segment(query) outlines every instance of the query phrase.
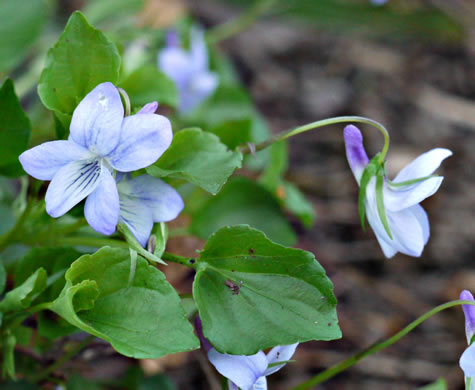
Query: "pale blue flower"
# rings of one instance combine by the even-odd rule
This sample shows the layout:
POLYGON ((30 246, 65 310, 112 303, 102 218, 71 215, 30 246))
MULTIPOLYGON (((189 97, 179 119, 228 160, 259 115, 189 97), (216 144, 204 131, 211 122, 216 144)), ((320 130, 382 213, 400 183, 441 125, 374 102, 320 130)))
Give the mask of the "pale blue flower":
MULTIPOLYGON (((365 201, 366 216, 386 257, 390 258, 398 252, 417 257, 421 255, 423 249, 429 238, 430 233, 428 217, 425 211, 418 203, 436 192, 441 184, 443 177, 435 176, 409 185, 397 186, 396 184, 430 176, 440 165, 443 160, 453 154, 449 149, 437 148, 423 154, 402 169, 392 182, 385 178, 383 188, 384 205, 387 219, 392 238, 388 235, 378 212, 376 196, 376 178, 372 177, 367 187, 365 201)), ((360 183, 363 172, 369 161, 363 145, 363 139, 360 130, 352 124, 345 128, 344 135, 347 159, 357 182, 360 183)))
POLYGON ((163 72, 175 82, 179 92, 179 112, 184 115, 196 107, 209 96, 214 92, 218 84, 218 79, 217 75, 209 70, 208 55, 203 31, 194 27, 191 32, 189 52, 183 49, 175 32, 169 32, 166 47, 159 52, 158 59, 158 66, 163 72))
POLYGON ((202 332, 202 327, 201 320, 198 315, 195 319, 195 326, 204 348, 207 352, 210 361, 221 375, 228 379, 228 390, 235 390, 267 390, 267 382, 266 377, 280 370, 293 356, 298 345, 298 343, 290 345, 273 347, 267 355, 261 351, 253 355, 248 356, 244 355, 238 355, 222 354, 215 350, 204 336, 202 332))
MULTIPOLYGON (((471 377, 471 385, 470 390, 475 390, 475 320, 475 306, 469 305, 462 305, 465 317, 465 326, 468 348, 465 350, 460 359, 460 366, 465 374, 466 380, 471 377)), ((469 291, 465 290, 461 293, 460 298, 462 300, 473 301, 475 302, 473 295, 469 291)))
POLYGON ((124 110, 119 93, 113 84, 107 82, 98 85, 79 103, 72 116, 69 139, 47 142, 22 153, 19 158, 24 170, 33 177, 42 180, 51 180, 45 199, 47 212, 53 217, 60 217, 85 198, 85 217, 92 228, 101 233, 109 235, 114 232, 119 218, 119 196, 113 175, 114 171, 131 172, 148 166, 155 162, 171 144, 172 136, 171 124, 167 118, 151 113, 151 109, 157 106, 153 103, 143 112, 124 118, 124 110))
POLYGON ((373 5, 380 6, 381 6, 387 3, 388 0, 370 0, 370 1, 373 5))
POLYGON ((119 221, 125 224, 141 245, 145 247, 155 222, 166 222, 175 219, 182 210, 184 206, 183 200, 175 189, 163 181, 145 174, 132 179, 130 174, 126 174, 117 176, 118 182, 117 186, 119 194, 120 204, 120 212, 119 221))
POLYGON ((239 388, 243 390, 267 390, 267 382, 266 377, 281 369, 292 357, 299 343, 285 346, 278 346, 271 349, 267 355, 261 351, 251 356, 222 354, 218 352, 212 347, 208 352, 208 358, 215 367, 219 373, 229 380, 229 389, 236 390, 239 388), (281 364, 273 365, 280 362, 284 362, 281 364))

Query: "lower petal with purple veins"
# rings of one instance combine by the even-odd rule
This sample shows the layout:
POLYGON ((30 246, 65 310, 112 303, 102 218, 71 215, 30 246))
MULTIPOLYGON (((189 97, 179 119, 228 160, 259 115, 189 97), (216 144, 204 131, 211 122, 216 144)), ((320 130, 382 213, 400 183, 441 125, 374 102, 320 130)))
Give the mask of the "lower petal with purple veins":
POLYGON ((101 165, 99 161, 74 161, 61 168, 53 178, 49 186, 45 197, 46 205, 46 209, 49 215, 53 217, 58 217, 63 215, 94 191, 100 182, 101 178, 101 165))

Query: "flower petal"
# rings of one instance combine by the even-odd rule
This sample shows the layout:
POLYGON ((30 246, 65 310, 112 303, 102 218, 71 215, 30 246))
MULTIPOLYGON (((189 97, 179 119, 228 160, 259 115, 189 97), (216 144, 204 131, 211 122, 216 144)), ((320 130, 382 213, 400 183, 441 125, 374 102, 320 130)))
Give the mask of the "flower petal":
POLYGON ((414 160, 400 171, 393 181, 397 183, 409 180, 425 177, 431 175, 440 165, 443 160, 452 155, 452 153, 450 150, 443 148, 436 148, 425 153, 421 155, 414 160))
POLYGON ((53 141, 44 143, 22 153, 19 158, 24 170, 30 175, 40 180, 51 180, 58 171, 64 166, 74 160, 84 160, 91 156, 87 149, 80 146, 73 142, 61 140, 59 141, 53 141))
POLYGON ((191 37, 190 54, 191 62, 193 66, 194 72, 198 73, 203 72, 208 70, 208 54, 206 44, 204 37, 204 31, 198 27, 194 27, 191 31, 191 37))
POLYGON ((138 114, 154 114, 158 107, 158 102, 155 101, 144 105, 145 106, 136 113, 138 114))
POLYGON ((267 381, 265 376, 263 376, 259 378, 258 379, 254 384, 252 388, 252 390, 267 390, 267 381))
POLYGON ((267 366, 267 360, 265 354, 261 351, 254 355, 249 356, 237 355, 221 354, 213 348, 208 353, 208 358, 215 367, 219 373, 230 380, 243 390, 250 390, 255 382, 262 376, 267 366))
MULTIPOLYGON (((472 338, 475 334, 475 306, 469 305, 462 305, 465 317, 466 332, 467 340, 469 344, 472 338)), ((462 300, 475 301, 473 296, 468 290, 465 290, 461 293, 460 298, 462 300)))
POLYGON ((101 164, 97 161, 74 161, 69 163, 60 169, 53 178, 47 190, 45 198, 46 204, 46 211, 53 217, 58 217, 64 214, 95 190, 100 181, 101 175, 101 164))
POLYGON ((462 370, 463 370, 466 377, 475 377, 475 343, 474 343, 468 347, 464 352, 461 357, 459 363, 462 370))
POLYGON ((182 198, 176 190, 162 180, 144 174, 128 181, 121 181, 119 184, 119 191, 123 192, 132 197, 145 204, 150 208, 154 222, 166 222, 175 219, 183 209, 184 205, 182 198))
POLYGON ((344 130, 344 136, 347 160, 353 173, 356 180, 359 184, 362 174, 366 166, 370 162, 364 148, 363 143, 363 139, 362 135, 360 131, 356 126, 352 125, 347 125, 344 130))
POLYGON ((130 116, 125 118, 123 122, 120 141, 117 147, 107 158, 112 166, 117 170, 124 172, 129 172, 144 168, 155 162, 165 151, 171 144, 173 134, 170 122, 166 117, 154 114, 141 114, 130 116))
POLYGON ((94 191, 87 198, 84 211, 86 219, 91 227, 98 232, 106 235, 110 235, 115 231, 118 221, 120 208, 119 203, 119 197, 115 181, 108 169, 104 168, 101 171, 101 175, 100 182, 94 191))
POLYGON ((153 221, 151 211, 146 205, 135 198, 119 193, 120 207, 120 212, 119 221, 123 222, 141 245, 145 247, 150 236, 153 226, 153 221))
POLYGON ((388 259, 394 256, 398 251, 391 245, 381 238, 379 234, 375 234, 375 235, 380 246, 386 258, 388 258, 388 259))
POLYGON ((386 256, 390 257, 396 253, 394 251, 403 253, 411 256, 420 257, 428 237, 428 229, 426 223, 419 210, 414 211, 413 207, 396 212, 386 210, 386 214, 393 239, 389 237, 379 217, 377 209, 374 181, 368 185, 366 205, 366 214, 370 225, 374 231, 378 239, 379 243, 383 242, 387 245, 381 245, 386 256))
POLYGON ((193 72, 193 66, 189 54, 181 48, 175 47, 169 47, 161 50, 158 57, 158 65, 162 72, 175 82, 175 83, 180 92, 188 82, 193 72))
POLYGON ((443 181, 443 177, 434 177, 407 187, 394 189, 389 186, 384 186, 384 200, 386 208, 392 211, 397 211, 416 205, 428 197, 434 194, 438 189, 443 181))
POLYGON ((412 212, 418 221, 421 227, 423 235, 424 245, 427 244, 428 240, 430 236, 430 229, 429 220, 427 214, 423 208, 419 205, 415 205, 410 208, 409 211, 412 212))
POLYGON ((121 124, 124 117, 124 110, 119 93, 114 85, 108 81, 97 86, 88 94, 83 99, 76 108, 73 114, 70 127, 70 139, 93 152, 103 156, 107 155, 118 145, 121 132, 121 124))
POLYGON ((188 112, 195 108, 203 101, 214 92, 218 84, 218 78, 216 74, 212 72, 204 72, 193 75, 190 81, 181 92, 180 97, 180 105, 179 110, 182 114, 188 112))
MULTIPOLYGON (((268 362, 268 365, 276 363, 283 361, 289 361, 294 354, 297 347, 299 343, 295 343, 295 344, 283 346, 279 346, 272 348, 269 352, 266 357, 268 362)), ((286 363, 279 365, 268 368, 265 370, 264 375, 267 376, 276 372, 282 368, 286 363)))

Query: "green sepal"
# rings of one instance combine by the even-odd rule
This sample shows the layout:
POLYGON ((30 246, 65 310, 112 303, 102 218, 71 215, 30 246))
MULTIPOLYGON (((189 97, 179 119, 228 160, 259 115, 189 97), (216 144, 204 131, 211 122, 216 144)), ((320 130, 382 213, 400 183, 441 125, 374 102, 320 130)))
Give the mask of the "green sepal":
POLYGON ((383 191, 384 181, 384 171, 379 171, 376 176, 376 199, 378 214, 381 221, 389 237, 393 239, 389 226, 384 205, 384 195, 383 191))
POLYGON ((272 363, 271 363, 266 367, 269 368, 275 367, 281 365, 285 365, 289 363, 293 363, 297 361, 295 360, 287 360, 283 361, 280 361, 272 363))
POLYGON ((360 188, 358 200, 358 209, 359 213, 360 221, 363 231, 365 231, 365 203, 367 187, 372 177, 376 175, 378 171, 379 167, 379 160, 380 152, 374 157, 373 157, 365 168, 362 174, 360 182, 360 188))
POLYGON ((412 185, 432 178, 439 177, 438 175, 427 175, 429 176, 421 177, 422 178, 413 179, 401 182, 396 182, 398 183, 393 182, 388 179, 388 184, 392 187, 403 187, 412 185))
POLYGON ((153 254, 144 249, 129 230, 125 224, 119 223, 117 227, 117 230, 122 233, 130 248, 134 250, 139 254, 149 261, 159 263, 164 265, 168 264, 153 254))

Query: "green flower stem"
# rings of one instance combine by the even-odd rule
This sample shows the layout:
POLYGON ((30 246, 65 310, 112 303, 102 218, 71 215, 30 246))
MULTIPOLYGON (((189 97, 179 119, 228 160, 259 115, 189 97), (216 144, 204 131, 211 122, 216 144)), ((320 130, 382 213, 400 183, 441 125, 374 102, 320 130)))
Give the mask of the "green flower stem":
POLYGON ((131 112, 131 104, 130 99, 128 95, 125 90, 119 87, 117 87, 117 89, 121 96, 124 102, 125 109, 125 113, 124 116, 130 116, 131 112))
POLYGON ((376 343, 345 360, 325 370, 309 380, 302 383, 291 390, 302 390, 314 388, 317 385, 322 383, 354 365, 364 358, 382 350, 398 341, 423 322, 438 313, 446 309, 459 305, 466 304, 475 306, 475 301, 456 300, 445 303, 434 308, 424 314, 412 322, 400 331, 388 339, 384 341, 376 343))
POLYGON ((37 383, 45 379, 52 373, 58 369, 66 363, 73 357, 79 353, 80 351, 94 340, 95 336, 90 335, 85 339, 74 347, 69 350, 70 351, 65 352, 63 356, 54 363, 48 367, 32 378, 32 382, 37 383))
POLYGON ((276 0, 260 0, 250 7, 243 13, 236 18, 215 27, 209 30, 206 35, 206 39, 209 44, 214 44, 227 39, 249 28, 257 19, 277 2, 276 0))
POLYGON ((163 260, 176 263, 195 269, 197 263, 195 259, 191 258, 184 257, 176 255, 166 252, 164 252, 161 256, 163 260))
POLYGON ((244 154, 248 154, 255 151, 256 152, 264 149, 275 143, 305 132, 322 127, 334 124, 354 122, 367 124, 377 128, 384 136, 384 145, 380 155, 380 164, 384 162, 389 146, 389 133, 383 125, 376 121, 368 118, 357 116, 340 116, 317 121, 298 127, 275 136, 254 146, 247 145, 240 148, 240 151, 244 154))

